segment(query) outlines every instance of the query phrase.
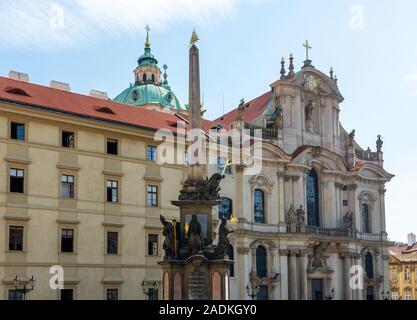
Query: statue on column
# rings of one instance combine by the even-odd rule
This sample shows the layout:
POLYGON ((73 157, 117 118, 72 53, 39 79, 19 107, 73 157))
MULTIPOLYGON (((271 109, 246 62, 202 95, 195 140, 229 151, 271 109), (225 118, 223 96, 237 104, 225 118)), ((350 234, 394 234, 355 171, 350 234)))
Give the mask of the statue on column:
POLYGON ((275 121, 275 128, 278 130, 283 128, 283 111, 281 106, 277 106, 275 114, 276 114, 275 121))
POLYGON ((189 226, 187 233, 188 243, 191 254, 191 255, 195 255, 201 253, 202 244, 201 231, 201 225, 197 218, 197 214, 193 214, 189 226))
POLYGON ((305 210, 304 212, 303 207, 301 204, 299 209, 297 209, 297 221, 299 225, 304 225, 305 223, 305 210))
POLYGON ((164 216, 160 215, 160 220, 163 226, 163 230, 162 233, 165 238, 163 242, 163 249, 165 252, 164 260, 165 258, 165 260, 169 259, 173 257, 174 247, 174 230, 173 225, 171 222, 167 221, 166 220, 164 216))
POLYGON ((377 138, 378 138, 376 142, 377 153, 378 152, 382 152, 382 148, 383 142, 381 138, 381 135, 378 135, 377 138))
POLYGON ((343 226, 345 230, 349 230, 349 231, 353 230, 354 226, 353 216, 353 212, 350 213, 348 212, 344 215, 343 220, 343 226))
POLYGON ((307 105, 306 104, 305 111, 305 117, 306 121, 311 120, 312 120, 312 111, 313 113, 315 103, 314 103, 311 99, 307 105))
POLYGON ((297 216, 293 209, 293 205, 290 205, 290 207, 287 214, 288 222, 288 224, 297 224, 298 221, 297 216))
POLYGON ((224 259, 226 253, 229 246, 229 241, 228 237, 229 233, 231 233, 234 231, 230 231, 227 227, 227 219, 226 217, 222 217, 221 222, 218 233, 219 235, 219 239, 214 253, 215 255, 215 259, 224 259))

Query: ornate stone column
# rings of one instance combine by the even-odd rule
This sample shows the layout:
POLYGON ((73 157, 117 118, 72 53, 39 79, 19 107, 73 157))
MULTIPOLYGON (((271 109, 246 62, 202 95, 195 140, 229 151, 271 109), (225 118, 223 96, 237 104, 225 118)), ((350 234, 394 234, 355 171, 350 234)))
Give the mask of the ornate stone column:
POLYGON ((288 264, 288 259, 289 251, 287 250, 281 250, 279 251, 280 257, 280 266, 281 280, 280 284, 281 288, 281 296, 280 296, 282 300, 289 300, 289 285, 288 264))
POLYGON ((286 230, 285 229, 286 227, 285 218, 286 213, 285 202, 285 197, 284 176, 284 172, 282 168, 279 168, 277 173, 278 181, 278 207, 279 225, 284 228, 284 230, 280 230, 282 231, 286 230))
POLYGON ((301 250, 300 255, 300 299, 303 300, 307 300, 307 261, 306 252, 301 250))
POLYGON ((344 300, 352 300, 352 292, 350 286, 350 265, 351 265, 350 261, 350 257, 349 253, 343 253, 339 255, 342 260, 343 258, 343 278, 344 296, 343 294, 344 300))
POLYGON ((297 291, 297 262, 296 251, 291 251, 290 254, 290 278, 289 276, 290 282, 289 280, 290 286, 289 290, 290 294, 290 300, 297 300, 298 295, 297 291))

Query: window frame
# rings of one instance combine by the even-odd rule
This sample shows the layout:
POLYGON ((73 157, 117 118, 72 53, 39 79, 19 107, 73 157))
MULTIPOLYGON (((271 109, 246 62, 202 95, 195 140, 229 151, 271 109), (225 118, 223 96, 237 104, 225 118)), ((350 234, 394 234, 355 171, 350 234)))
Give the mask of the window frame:
POLYGON ((119 155, 120 152, 119 148, 120 142, 119 144, 119 139, 107 137, 106 140, 106 154, 108 155, 112 155, 116 156, 119 155), (115 145, 115 153, 109 151, 109 143, 114 143, 115 145))
POLYGON ((148 144, 147 147, 147 159, 148 161, 152 161, 156 162, 157 160, 157 146, 148 144))
POLYGON ((148 207, 159 207, 159 185, 153 184, 147 184, 146 187, 146 203, 148 207), (153 191, 152 189, 154 188, 157 190, 153 191), (150 190, 151 187, 151 191, 150 190))
POLYGON ((253 207, 254 213, 253 215, 254 223, 263 224, 267 223, 266 222, 266 209, 265 192, 264 190, 257 188, 253 190, 253 207), (262 196, 262 220, 257 220, 258 217, 259 219, 259 216, 257 216, 257 194, 261 194, 262 196))
POLYGON ((221 202, 219 202, 218 207, 218 218, 221 219, 222 217, 220 216, 221 212, 220 211, 220 207, 221 207, 224 200, 228 201, 230 206, 229 207, 229 211, 227 215, 226 216, 229 221, 232 216, 233 218, 233 202, 232 198, 228 197, 220 197, 221 202))
POLYGON ((9 123, 9 137, 11 140, 18 141, 22 142, 27 141, 27 124, 25 121, 15 120, 10 120, 9 123), (23 139, 19 139, 19 134, 17 130, 16 134, 16 137, 14 138, 12 134, 13 125, 23 126, 23 139))
POLYGON ((26 183, 25 175, 26 169, 18 166, 10 166, 9 168, 8 166, 9 185, 9 189, 8 187, 9 193, 20 194, 25 194, 26 192, 26 187, 25 183, 26 183), (12 179, 17 180, 18 178, 21 184, 22 191, 12 191, 12 179), (16 171, 16 176, 12 176, 12 172, 13 170, 16 171), (18 172, 22 172, 22 176, 20 177, 19 178, 18 172))
POLYGON ((365 233, 372 233, 371 222, 370 212, 370 208, 369 204, 365 203, 362 203, 361 206, 361 224, 362 232, 365 233), (365 214, 364 210, 366 207, 366 221, 364 217, 365 215, 365 214))
MULTIPOLYGON (((69 254, 74 254, 75 252, 75 232, 76 232, 75 228, 65 227, 61 227, 59 231, 60 239, 60 253, 69 254), (65 251, 63 250, 64 242, 64 236, 63 232, 64 230, 67 231, 72 231, 71 246, 71 251, 65 251)), ((70 238, 65 238, 68 239, 70 238)))
POLYGON ((17 224, 8 224, 7 229, 7 244, 8 252, 24 252, 25 246, 25 226, 17 224), (11 244, 11 240, 12 236, 11 231, 12 228, 21 230, 21 249, 17 249, 17 236, 15 235, 14 237, 15 243, 12 249, 11 244))
POLYGON ((77 134, 76 136, 76 131, 69 129, 61 129, 60 132, 60 147, 68 149, 75 149, 76 147, 76 140, 77 134), (72 134, 73 136, 73 144, 71 147, 69 141, 67 141, 68 145, 69 146, 64 146, 64 133, 72 134))
MULTIPOLYGON (((147 236, 147 255, 152 257, 160 255, 159 254, 159 234, 155 233, 148 233, 147 236), (151 254, 150 250, 151 248, 151 242, 153 246, 154 245, 156 244, 156 249, 156 253, 155 254, 151 254), (156 237, 156 241, 152 242, 150 240, 151 235, 156 237)), ((152 247, 152 250, 155 249, 155 248, 152 247)))
POLYGON ((106 178, 106 202, 109 203, 113 203, 115 204, 120 203, 120 181, 117 179, 110 178, 106 178), (109 190, 112 190, 111 195, 111 200, 109 200, 109 190), (112 191, 116 190, 116 194, 114 195, 112 191), (116 201, 113 201, 114 197, 113 199, 114 196, 116 197, 116 201), (116 184, 116 187, 114 187, 114 184, 116 184), (110 185, 109 187, 109 183, 110 181, 110 185))
POLYGON ((105 288, 106 298, 107 301, 115 301, 120 300, 120 289, 118 288, 111 287, 113 288, 105 288), (116 295, 117 295, 116 299, 109 299, 109 292, 110 290, 114 291, 114 290, 116 291, 116 295))
POLYGON ((106 230, 106 254, 109 255, 116 256, 114 255, 119 255, 120 249, 119 247, 120 243, 120 232, 115 230, 106 230), (116 234, 116 239, 115 252, 111 252, 110 250, 109 241, 109 234, 116 234))
POLYGON ((75 183, 76 179, 75 175, 66 173, 61 173, 60 176, 61 176, 60 187, 60 198, 65 199, 75 199, 75 183), (64 185, 69 185, 69 197, 65 197, 63 193, 64 189, 64 185), (63 180, 64 176, 68 178, 72 177, 72 182, 65 181, 65 183, 63 180))

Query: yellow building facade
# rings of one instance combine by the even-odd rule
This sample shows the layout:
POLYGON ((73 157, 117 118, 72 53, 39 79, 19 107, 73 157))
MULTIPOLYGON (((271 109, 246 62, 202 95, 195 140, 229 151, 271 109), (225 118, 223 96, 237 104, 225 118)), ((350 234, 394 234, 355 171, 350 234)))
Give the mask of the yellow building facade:
POLYGON ((391 299, 396 300, 417 300, 417 243, 406 245, 398 245, 390 248, 389 273, 391 299))
POLYGON ((30 299, 58 299, 60 291, 49 288, 51 265, 61 265, 64 270, 64 292, 76 299, 106 299, 109 293, 120 299, 146 299, 141 283, 142 280, 155 286, 154 281, 159 281, 161 277, 157 261, 162 260, 160 213, 172 219, 178 216, 178 211, 169 201, 177 198, 184 172, 184 165, 158 165, 152 160, 148 160, 155 144, 152 131, 134 128, 38 110, 30 110, 26 107, 0 103, 0 223, 0 280, 0 299, 8 299, 14 294, 14 280, 17 275, 23 285, 36 274, 36 289, 30 293, 30 299), (17 124, 24 126, 17 129, 24 139, 11 138, 11 133, 17 124), (108 139, 116 145, 116 155, 108 153, 108 139), (63 142, 68 133, 72 134, 69 147, 64 147, 63 142))

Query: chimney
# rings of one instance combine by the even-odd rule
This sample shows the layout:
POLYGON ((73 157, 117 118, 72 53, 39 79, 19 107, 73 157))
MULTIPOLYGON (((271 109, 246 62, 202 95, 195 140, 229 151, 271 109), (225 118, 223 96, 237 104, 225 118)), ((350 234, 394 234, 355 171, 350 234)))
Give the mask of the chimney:
POLYGON ((50 83, 50 87, 56 89, 69 92, 71 91, 70 89, 70 85, 66 83, 61 82, 53 80, 50 83))
POLYGON ((416 235, 412 233, 411 233, 407 235, 408 245, 411 246, 416 243, 416 235))
POLYGON ((108 100, 108 94, 105 92, 100 91, 96 90, 90 90, 89 96, 90 95, 92 97, 99 99, 108 100))
POLYGON ((29 82, 29 75, 27 73, 23 73, 11 70, 9 73, 8 77, 11 79, 25 82, 29 82))

